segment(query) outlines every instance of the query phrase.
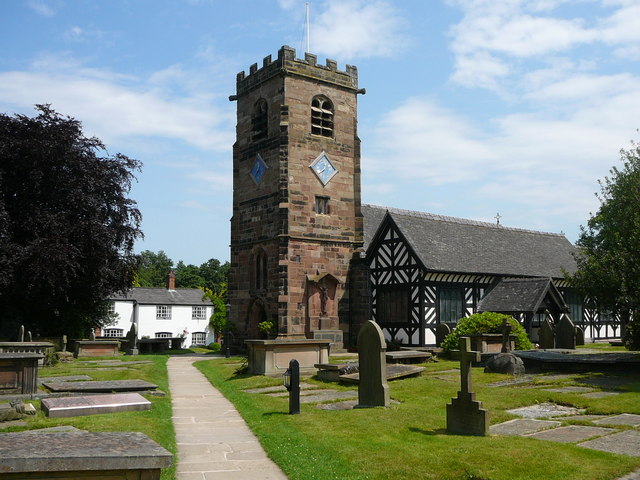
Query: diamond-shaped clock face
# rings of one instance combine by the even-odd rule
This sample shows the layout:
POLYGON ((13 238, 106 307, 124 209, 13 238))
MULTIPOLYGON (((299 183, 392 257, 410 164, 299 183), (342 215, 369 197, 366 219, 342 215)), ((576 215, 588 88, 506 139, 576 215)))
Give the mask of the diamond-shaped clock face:
POLYGON ((255 161, 253 166, 249 174, 257 186, 259 184, 265 172, 268 167, 260 155, 258 154, 255 161))
POLYGON ((314 172, 323 185, 327 185, 328 183, 338 172, 333 165, 328 157, 324 151, 311 163, 310 167, 314 172))

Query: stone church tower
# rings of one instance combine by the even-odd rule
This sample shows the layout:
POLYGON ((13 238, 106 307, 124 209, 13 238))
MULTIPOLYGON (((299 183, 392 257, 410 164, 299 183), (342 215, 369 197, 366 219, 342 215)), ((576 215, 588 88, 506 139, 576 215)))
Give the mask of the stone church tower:
POLYGON ((316 64, 316 55, 306 53, 304 60, 297 59, 295 49, 285 46, 279 50, 277 60, 266 57, 261 68, 253 64, 247 76, 244 71, 237 74, 236 93, 229 99, 237 101, 236 141, 233 147, 233 215, 231 221, 231 265, 229 293, 231 319, 237 325, 237 339, 262 337, 257 324, 269 320, 278 326, 278 339, 319 338, 342 344, 342 332, 349 329, 350 311, 359 309, 349 299, 351 265, 358 262, 363 241, 363 221, 361 210, 360 140, 357 135, 357 94, 365 91, 358 89, 357 68, 347 65, 345 71, 338 70, 335 61, 327 60, 325 65, 316 64))

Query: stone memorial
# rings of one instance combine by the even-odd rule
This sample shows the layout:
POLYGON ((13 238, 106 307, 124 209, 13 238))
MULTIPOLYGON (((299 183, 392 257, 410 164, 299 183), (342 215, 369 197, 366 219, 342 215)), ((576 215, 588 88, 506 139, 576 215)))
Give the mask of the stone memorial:
POLYGON ((42 409, 48 417, 65 417, 80 416, 127 411, 151 410, 151 402, 137 393, 119 393, 121 394, 97 395, 90 395, 78 397, 70 397, 48 398, 42 400, 41 405, 42 409))
POLYGON ((32 394, 37 391, 38 383, 38 367, 39 363, 43 358, 43 354, 28 352, 23 353, 0 353, 0 395, 9 394, 32 394))
POLYGON ((158 386, 149 382, 137 379, 129 380, 116 380, 94 381, 49 382, 44 382, 43 385, 54 392, 124 392, 139 391, 156 390, 158 386))
POLYGON ((452 400, 451 404, 447 404, 446 409, 447 432, 452 434, 484 436, 488 434, 489 421, 488 420, 488 412, 482 408, 481 402, 475 400, 475 394, 472 390, 472 362, 480 362, 481 356, 479 351, 471 351, 471 343, 469 337, 460 337, 459 342, 460 355, 461 387, 457 397, 452 400))
POLYGON ((497 354, 488 360, 484 369, 485 373, 496 373, 516 375, 521 375, 525 373, 524 361, 511 352, 497 354))
POLYGON ((18 341, 20 342, 24 342, 25 329, 24 325, 21 325, 19 331, 19 336, 18 341))
POLYGON ((8 433, 0 435, 0 455, 2 466, 0 470, 0 480, 45 479, 64 479, 85 480, 89 478, 95 479, 160 480, 161 469, 169 467, 172 463, 173 455, 143 434, 138 432, 57 432, 39 433, 35 431, 8 433))
POLYGON ((78 358, 83 357, 94 357, 113 356, 117 356, 120 346, 120 342, 116 340, 77 340, 75 343, 75 348, 74 357, 78 358))
POLYGON ((504 318, 502 326, 502 344, 501 353, 507 353, 512 351, 512 348, 510 339, 510 335, 513 328, 508 319, 504 318))
POLYGON ((438 324, 435 330, 436 344, 437 347, 440 347, 446 336, 450 334, 451 332, 451 328, 446 324, 438 324))
POLYGON ((138 336, 137 325, 136 323, 132 323, 131 327, 127 335, 127 346, 126 355, 139 355, 138 342, 138 336))
POLYGON ((555 335, 553 327, 548 315, 543 321, 541 326, 539 330, 539 347, 542 349, 551 349, 555 348, 555 335))
POLYGON ((576 346, 584 346, 585 344, 585 336, 584 329, 581 327, 577 326, 576 329, 576 346))
POLYGON ((386 342, 382 331, 376 322, 369 320, 360 328, 357 341, 359 364, 358 407, 365 407, 388 406, 390 400, 386 369, 387 368, 385 355, 386 349, 386 342))
POLYGON ((6 422, 15 420, 23 418, 28 415, 36 415, 37 412, 35 408, 32 404, 25 404, 20 400, 14 400, 13 402, 0 404, 0 422, 6 422))
POLYGON ((563 313, 560 318, 555 330, 556 344, 556 348, 563 349, 576 349, 576 330, 575 326, 567 314, 563 313))
POLYGON ((27 342, 33 342, 33 339, 31 331, 27 331, 27 342))
POLYGON ((90 331, 89 338, 90 341, 96 341, 95 329, 94 331, 93 327, 90 331))

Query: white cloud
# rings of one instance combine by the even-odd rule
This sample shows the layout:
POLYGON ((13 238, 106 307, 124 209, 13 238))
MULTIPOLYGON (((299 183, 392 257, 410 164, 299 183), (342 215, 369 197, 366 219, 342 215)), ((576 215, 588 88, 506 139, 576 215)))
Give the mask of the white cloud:
POLYGON ((49 5, 45 2, 41 0, 31 0, 26 3, 33 11, 39 15, 47 17, 51 17, 55 15, 56 11, 49 5))
MULTIPOLYGON (((328 0, 325 7, 318 16, 312 15, 311 24, 311 51, 323 53, 335 58, 350 60, 354 58, 387 57, 406 45, 407 40, 401 31, 403 20, 397 9, 390 3, 385 1, 341 0, 328 0)), ((290 6, 291 2, 281 0, 281 4, 290 6)))

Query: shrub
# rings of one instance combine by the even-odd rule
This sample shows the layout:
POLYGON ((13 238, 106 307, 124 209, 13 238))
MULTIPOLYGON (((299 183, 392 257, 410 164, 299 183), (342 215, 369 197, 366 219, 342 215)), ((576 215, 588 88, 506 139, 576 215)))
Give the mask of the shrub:
POLYGON ((221 350, 221 346, 220 344, 216 342, 211 342, 207 347, 207 348, 215 353, 219 353, 221 350))
POLYGON ((624 341, 625 347, 629 350, 635 351, 640 350, 640 320, 635 320, 635 319, 627 324, 625 336, 624 341))
POLYGON ((506 317, 513 328, 511 334, 516 335, 515 346, 516 350, 525 350, 533 348, 532 344, 525 330, 513 317, 503 314, 491 312, 475 313, 469 317, 460 319, 454 330, 450 334, 446 336, 441 346, 445 352, 458 349, 459 339, 462 336, 468 336, 476 334, 493 333, 502 333, 502 327, 503 321, 506 317))

